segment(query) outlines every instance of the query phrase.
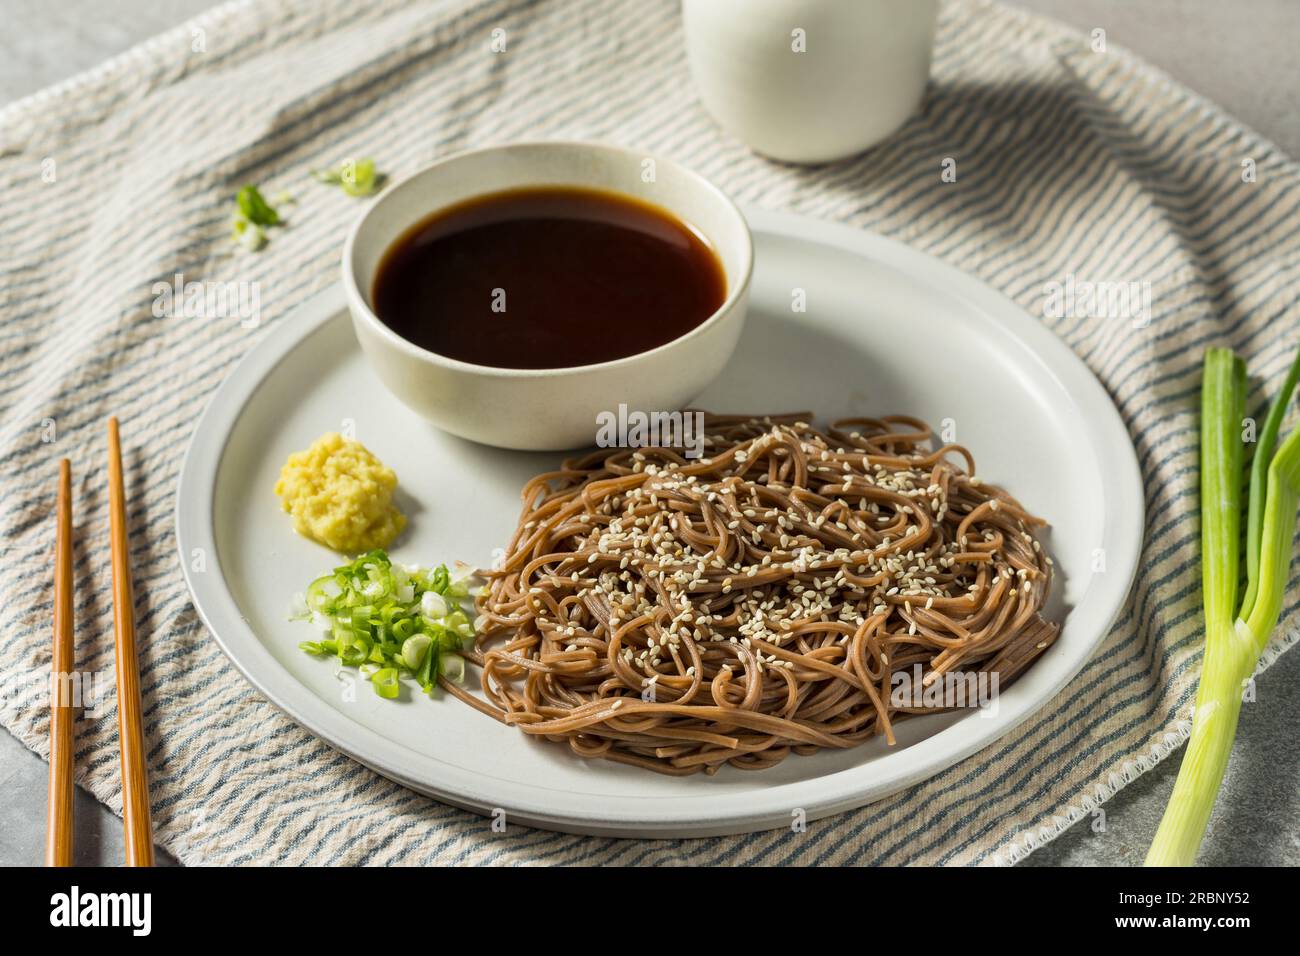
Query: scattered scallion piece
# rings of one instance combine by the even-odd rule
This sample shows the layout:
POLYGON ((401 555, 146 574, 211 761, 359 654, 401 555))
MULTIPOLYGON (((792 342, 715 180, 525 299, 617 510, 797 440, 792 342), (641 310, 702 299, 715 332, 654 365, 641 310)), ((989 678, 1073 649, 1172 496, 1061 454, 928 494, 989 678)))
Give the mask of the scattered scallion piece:
POLYGON ((378 695, 390 699, 399 696, 401 674, 410 675, 425 692, 431 694, 441 673, 454 680, 463 678, 463 658, 457 653, 473 634, 473 626, 461 605, 468 597, 467 575, 456 580, 444 565, 431 570, 394 564, 383 550, 375 550, 314 580, 299 598, 293 619, 312 621, 327 635, 321 640, 300 642, 300 649, 314 655, 332 655, 345 665, 363 668, 378 695))
POLYGON ((249 221, 241 215, 236 215, 232 220, 232 240, 250 251, 258 251, 267 243, 266 235, 262 227, 249 221))
POLYGON ((270 205, 256 186, 249 184, 241 188, 236 196, 236 208, 232 217, 232 240, 252 251, 257 251, 265 245, 267 240, 266 228, 282 224, 283 220, 275 208, 270 205))
POLYGON ((313 170, 311 174, 317 181, 329 185, 337 185, 348 195, 356 197, 368 196, 376 191, 384 180, 384 176, 377 172, 373 159, 364 158, 355 160, 347 160, 334 169, 313 170))
POLYGON ((1191 865, 1199 848, 1223 777, 1235 736, 1245 682, 1250 678, 1278 620, 1287 580, 1300 491, 1300 429, 1295 430, 1274 453, 1278 430, 1300 376, 1300 353, 1296 356, 1281 392, 1276 396, 1257 442, 1251 471, 1247 527, 1247 588, 1241 605, 1237 605, 1241 537, 1242 435, 1246 388, 1245 365, 1230 349, 1211 349, 1205 356, 1202 391, 1201 452, 1202 575, 1206 641, 1190 736, 1172 795, 1146 859, 1146 865, 1191 865))
POLYGON ((249 184, 240 189, 236 198, 238 209, 248 221, 261 226, 273 226, 280 223, 280 217, 278 213, 266 200, 256 186, 249 184))

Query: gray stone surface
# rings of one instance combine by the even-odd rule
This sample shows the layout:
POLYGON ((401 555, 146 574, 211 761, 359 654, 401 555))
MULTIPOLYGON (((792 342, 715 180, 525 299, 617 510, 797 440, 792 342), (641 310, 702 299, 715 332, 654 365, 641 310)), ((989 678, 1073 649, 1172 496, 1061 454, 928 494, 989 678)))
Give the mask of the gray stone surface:
POLYGON ((1292 0, 1044 0, 1008 0, 1013 4, 1054 18, 1086 32, 1099 27, 1106 30, 1108 42, 1118 44, 1170 74, 1174 79, 1218 105, 1233 117, 1280 146, 1290 157, 1300 157, 1300 58, 1295 53, 1300 34, 1300 3, 1292 0))
MULTIPOLYGON (((1300 865, 1300 713, 1295 706, 1295 688, 1300 685, 1300 652, 1292 651, 1274 663, 1256 682, 1256 701, 1243 705, 1236 742, 1199 860, 1203 865, 1300 865)), ((1104 831, 1095 832, 1089 821, 1082 821, 1024 861, 1024 865, 1136 865, 1142 862, 1172 790, 1182 750, 1127 786, 1105 805, 1104 831)))
MULTIPOLYGON (((1292 0, 1037 0, 1015 0, 1017 5, 1053 16, 1085 30, 1102 27, 1110 40, 1144 57, 1279 145, 1292 156, 1300 156, 1300 60, 1294 53, 1300 30, 1300 4, 1292 0)), ((1202 863, 1225 865, 1300 865, 1300 711, 1292 705, 1300 678, 1300 652, 1292 652, 1258 680, 1257 700, 1243 708, 1239 735, 1201 857, 1202 863)), ((0 104, 23 96, 80 71, 204 10, 209 0, 59 0, 4 0, 5 29, 0 35, 0 104)), ((1140 863, 1173 785, 1179 755, 1175 755, 1125 789, 1106 805, 1105 829, 1099 832, 1082 822, 1028 859, 1028 865, 1123 865, 1140 863)), ((0 865, 38 864, 43 854, 47 765, 7 734, 0 735, 0 865)), ((77 791, 77 862, 112 865, 122 861, 122 821, 87 794, 77 791)))

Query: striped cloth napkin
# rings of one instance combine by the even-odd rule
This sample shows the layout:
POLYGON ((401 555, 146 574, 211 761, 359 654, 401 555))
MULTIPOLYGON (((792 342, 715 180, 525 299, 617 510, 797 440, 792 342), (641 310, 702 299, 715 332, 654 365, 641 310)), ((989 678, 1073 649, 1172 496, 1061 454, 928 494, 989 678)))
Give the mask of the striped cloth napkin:
MULTIPOLYGON (((106 534, 102 422, 115 412, 137 453, 128 464, 145 718, 157 840, 187 863, 1012 863, 1092 810, 1184 741, 1201 646, 1197 557, 1196 405, 1203 348, 1228 343, 1250 360, 1253 403, 1279 386, 1300 321, 1300 169, 1276 148, 1117 48, 994 3, 957 0, 942 7, 931 87, 921 113, 889 141, 856 160, 808 170, 768 163, 719 130, 695 102, 675 0, 301 0, 228 4, 97 69, 0 112, 0 271, 0 542, 0 596, 8 621, 0 648, 2 723, 35 751, 45 749, 47 712, 20 693, 49 668, 55 460, 77 461, 80 536, 90 542, 106 534), (340 242, 360 202, 309 180, 308 170, 366 154, 399 177, 461 147, 548 136, 605 140, 673 156, 721 185, 738 201, 836 220, 898 239, 981 278, 1042 320, 1087 362, 1112 395, 1133 435, 1148 492, 1145 552, 1131 597, 1098 654, 1061 695, 1006 738, 936 777, 868 807, 808 827, 729 838, 645 842, 561 835, 514 826, 496 835, 486 821, 393 785, 305 733, 249 688, 208 637, 183 586, 171 530, 177 472, 196 418, 232 366, 307 297, 336 281, 340 242), (262 322, 156 317, 154 283, 191 280, 259 282, 262 322), (291 224, 254 256, 228 239, 232 194, 246 181, 296 195, 291 224), (1135 282, 1150 295, 1147 326, 1051 301, 1067 283, 1135 282), (955 162, 956 182, 942 181, 946 159, 955 162)), ((79 664, 102 674, 113 669, 107 549, 87 546, 76 557, 79 664)), ((112 807, 120 806, 115 716, 111 705, 78 723, 79 782, 112 807)), ((1294 641, 1298 587, 1290 588, 1280 634, 1261 667, 1294 641)))

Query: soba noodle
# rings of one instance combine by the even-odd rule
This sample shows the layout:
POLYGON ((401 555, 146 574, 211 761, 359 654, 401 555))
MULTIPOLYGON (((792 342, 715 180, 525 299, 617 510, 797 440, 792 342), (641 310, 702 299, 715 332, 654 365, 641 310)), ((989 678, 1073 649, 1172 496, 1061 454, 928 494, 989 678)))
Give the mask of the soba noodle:
POLYGON ((851 747, 879 733, 894 744, 893 723, 905 715, 948 707, 891 699, 896 674, 922 674, 925 686, 948 674, 995 673, 1002 689, 1054 641, 1058 628, 1039 615, 1050 587, 1051 563, 1029 529, 1043 525, 1002 489, 979 482, 970 453, 957 444, 933 448, 927 424, 904 416, 842 420, 823 432, 808 425, 809 415, 706 417, 705 457, 692 460, 669 448, 620 449, 589 454, 531 480, 523 489, 524 509, 502 563, 485 575, 475 649, 466 655, 481 667, 486 702, 448 682, 447 690, 528 734, 568 743, 573 752, 672 773, 714 772, 724 764, 760 770, 794 753, 851 747))

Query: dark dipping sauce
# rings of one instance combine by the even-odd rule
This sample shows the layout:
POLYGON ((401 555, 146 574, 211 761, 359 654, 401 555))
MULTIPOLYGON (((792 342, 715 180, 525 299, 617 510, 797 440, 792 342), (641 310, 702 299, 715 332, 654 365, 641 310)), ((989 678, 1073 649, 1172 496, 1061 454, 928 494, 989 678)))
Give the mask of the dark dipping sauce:
POLYGON ((376 316, 403 339, 442 356, 478 365, 522 369, 561 368, 599 363, 638 354, 677 339, 709 318, 726 299, 726 279, 716 254, 695 230, 657 207, 628 196, 574 187, 543 187, 493 193, 441 210, 409 230, 387 250, 378 268, 372 294, 376 316))

